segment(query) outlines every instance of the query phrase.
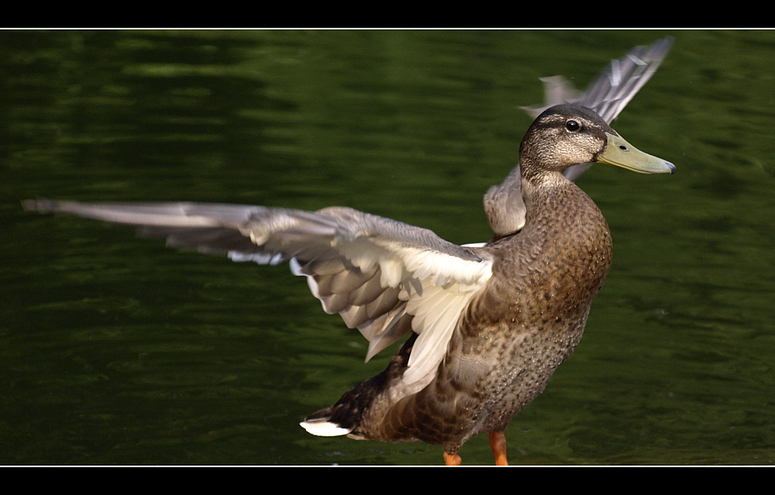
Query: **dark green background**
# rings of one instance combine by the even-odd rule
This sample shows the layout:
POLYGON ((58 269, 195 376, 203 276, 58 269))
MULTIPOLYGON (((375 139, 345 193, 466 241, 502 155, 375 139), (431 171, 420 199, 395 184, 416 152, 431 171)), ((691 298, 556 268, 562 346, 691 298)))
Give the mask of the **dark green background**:
MULTIPOLYGON (((456 243, 486 240, 490 235, 481 205, 482 194, 516 164, 518 143, 531 120, 518 108, 543 101, 539 77, 564 74, 583 88, 610 59, 671 33, 676 42, 665 63, 613 124, 635 147, 676 163, 676 176, 645 176, 598 165, 578 181, 607 215, 614 240, 614 264, 576 352, 556 373, 545 392, 513 421, 507 433, 512 464, 772 464, 775 460, 775 333, 773 299, 775 151, 772 65, 775 60, 775 31, 491 31, 437 30, 415 31, 0 31, 0 278, 0 464, 440 464, 441 448, 422 444, 391 444, 309 436, 297 423, 307 414, 335 401, 343 391, 384 368, 384 355, 364 365, 365 341, 335 316, 325 315, 302 279, 291 276, 286 266, 268 267, 164 249, 162 241, 137 240, 131 231, 83 220, 22 212, 20 199, 39 197, 101 201, 182 200, 244 203, 312 209, 341 204, 425 227, 456 243)), ((461 452, 465 464, 492 464, 486 437, 469 441, 461 452)))

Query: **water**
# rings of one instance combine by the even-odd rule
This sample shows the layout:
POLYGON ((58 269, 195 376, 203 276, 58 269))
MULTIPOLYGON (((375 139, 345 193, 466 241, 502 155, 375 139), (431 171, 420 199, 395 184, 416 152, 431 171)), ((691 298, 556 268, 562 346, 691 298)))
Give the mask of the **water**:
MULTIPOLYGON (((519 139, 531 120, 517 108, 543 100, 539 77, 563 73, 583 88, 610 59, 669 33, 652 31, 8 31, 0 32, 0 107, 3 115, 0 219, 3 223, 0 322, 0 464, 440 464, 441 448, 422 444, 392 444, 312 437, 297 425, 305 415, 331 403, 352 385, 382 370, 386 356, 364 365, 365 342, 336 317, 324 314, 302 280, 289 274, 286 266, 263 267, 163 248, 163 241, 137 240, 131 231, 89 221, 24 213, 18 200, 35 197, 100 201, 145 200, 219 201, 315 209, 339 203, 425 227, 456 243, 485 240, 489 235, 480 197, 515 164, 519 139)), ((606 214, 614 240, 614 264, 576 352, 555 374, 545 392, 513 421, 507 433, 512 464, 771 464, 775 461, 773 279, 773 145, 772 62, 775 57, 775 31, 672 31, 676 43, 664 64, 613 125, 632 145, 677 164, 675 176, 644 176, 608 167, 595 167, 578 182, 606 214)), ((492 464, 486 437, 471 439, 461 452, 465 464, 492 464)))

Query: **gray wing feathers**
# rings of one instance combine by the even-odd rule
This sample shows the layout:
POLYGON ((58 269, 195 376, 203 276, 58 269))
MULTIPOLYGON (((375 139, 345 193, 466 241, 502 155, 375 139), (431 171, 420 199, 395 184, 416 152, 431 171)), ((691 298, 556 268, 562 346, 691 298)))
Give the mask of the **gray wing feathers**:
POLYGON ((576 102, 581 105, 592 109, 610 124, 651 77, 660 65, 672 46, 674 39, 670 37, 666 37, 647 47, 641 46, 634 47, 623 59, 613 60, 605 71, 599 75, 586 91, 576 102))
POLYGON ((386 283, 379 257, 395 258, 392 252, 403 248, 438 254, 468 262, 481 263, 481 259, 468 249, 445 241, 429 230, 342 207, 331 207, 316 212, 255 206, 197 203, 136 203, 92 204, 64 201, 37 200, 24 202, 25 209, 46 212, 60 212, 116 223, 138 226, 140 235, 166 237, 168 246, 194 248, 204 252, 225 254, 237 261, 255 261, 262 264, 276 264, 290 259, 293 274, 306 276, 311 290, 328 313, 339 313, 350 328, 357 328, 370 342, 367 360, 411 330, 412 315, 406 313, 406 300, 400 298, 401 288, 398 283, 386 283))
POLYGON ((652 76, 668 53, 674 41, 673 37, 665 37, 648 46, 636 46, 620 59, 612 60, 609 64, 588 87, 586 91, 581 93, 574 89, 571 83, 562 76, 554 76, 540 79, 544 83, 545 101, 544 106, 522 107, 526 112, 534 118, 551 106, 563 103, 578 104, 592 109, 610 124, 652 76))

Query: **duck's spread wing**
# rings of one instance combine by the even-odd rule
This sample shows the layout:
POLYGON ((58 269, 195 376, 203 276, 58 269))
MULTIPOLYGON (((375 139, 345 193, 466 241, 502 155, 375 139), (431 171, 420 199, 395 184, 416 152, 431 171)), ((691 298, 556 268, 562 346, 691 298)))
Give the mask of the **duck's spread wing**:
POLYGON ((610 124, 652 76, 667 55, 674 41, 673 37, 665 37, 648 46, 635 46, 622 58, 612 60, 583 93, 576 90, 564 76, 553 76, 540 79, 544 83, 545 105, 532 107, 522 107, 526 112, 534 118, 548 108, 558 104, 577 104, 590 108, 610 124))
MULTIPOLYGON (((545 101, 543 105, 531 107, 522 107, 531 117, 535 118, 548 108, 555 105, 569 103, 582 105, 593 110, 610 124, 653 75, 669 51, 674 41, 672 37, 665 37, 648 46, 636 46, 620 59, 612 60, 583 93, 577 91, 564 76, 554 76, 540 79, 544 83, 545 101)), ((484 198, 484 205, 491 226, 496 236, 508 235, 522 228, 524 224, 524 205, 521 195, 519 166, 516 166, 501 184, 490 188, 484 198)), ((564 175, 570 180, 576 181, 592 164, 586 163, 572 166, 564 170, 564 175)))
POLYGON ((418 334, 404 379, 407 384, 426 382, 441 360, 460 315, 472 296, 482 289, 491 275, 491 260, 482 258, 470 249, 445 241, 429 230, 347 208, 333 207, 314 212, 253 206, 196 203, 100 204, 41 200, 24 202, 25 208, 45 212, 62 212, 115 223, 139 226, 141 234, 166 237, 169 246, 196 248, 204 252, 226 254, 234 260, 274 264, 289 260, 293 273, 306 276, 312 293, 320 300, 327 313, 339 313, 349 327, 358 329, 370 342, 367 360, 411 330, 418 334))

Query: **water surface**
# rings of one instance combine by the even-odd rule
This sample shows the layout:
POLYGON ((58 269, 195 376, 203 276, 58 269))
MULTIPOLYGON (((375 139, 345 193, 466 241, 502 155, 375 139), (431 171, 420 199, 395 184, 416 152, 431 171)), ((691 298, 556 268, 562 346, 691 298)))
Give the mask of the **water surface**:
MULTIPOLYGON (((332 403, 350 386, 382 370, 389 353, 363 365, 366 343, 337 317, 324 314, 302 280, 290 275, 286 266, 264 267, 163 248, 163 241, 136 239, 132 231, 74 218, 35 215, 21 211, 19 200, 36 197, 100 201, 171 200, 232 202, 312 209, 341 204, 429 228, 452 242, 473 242, 490 237, 480 198, 515 165, 519 140, 531 121, 518 107, 542 101, 539 77, 563 73, 583 88, 609 60, 669 33, 677 38, 668 59, 613 126, 635 146, 676 163, 676 176, 647 176, 596 166, 578 182, 604 211, 613 233, 615 254, 610 277, 593 306, 586 333, 574 355, 560 367, 544 393, 513 421, 507 433, 512 464, 772 464, 775 460, 774 393, 775 327, 773 323, 774 195, 772 63, 775 58, 775 31, 438 31, 0 31, 0 110, 5 117, 0 139, 0 220, 3 224, 0 329, 0 464, 440 464, 441 448, 423 444, 392 444, 312 437, 297 425, 305 415, 332 403)), ((492 464, 486 437, 470 440, 460 452, 466 464, 492 464)))

